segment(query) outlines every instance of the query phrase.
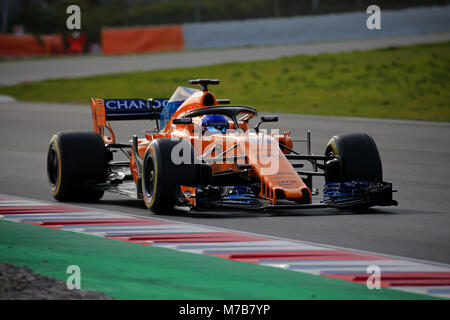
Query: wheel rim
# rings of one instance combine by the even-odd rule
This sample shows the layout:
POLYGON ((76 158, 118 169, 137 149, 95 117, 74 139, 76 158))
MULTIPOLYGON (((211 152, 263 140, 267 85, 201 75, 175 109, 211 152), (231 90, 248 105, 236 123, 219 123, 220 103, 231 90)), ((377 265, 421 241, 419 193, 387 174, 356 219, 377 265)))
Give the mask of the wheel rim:
POLYGON ((144 166, 143 166, 145 171, 144 178, 144 191, 146 195, 146 197, 150 199, 153 195, 154 189, 154 185, 155 175, 153 158, 150 156, 145 159, 144 166))
POLYGON ((52 188, 53 189, 55 188, 58 182, 59 178, 59 160, 57 152, 54 146, 51 146, 49 150, 47 161, 47 168, 48 178, 52 188))

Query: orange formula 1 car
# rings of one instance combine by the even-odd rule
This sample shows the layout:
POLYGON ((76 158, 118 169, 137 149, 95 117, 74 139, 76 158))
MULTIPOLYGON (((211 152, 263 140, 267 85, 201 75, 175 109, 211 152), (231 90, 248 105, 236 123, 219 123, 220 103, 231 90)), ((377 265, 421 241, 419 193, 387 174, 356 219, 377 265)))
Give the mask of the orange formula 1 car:
POLYGON ((392 198, 392 184, 383 181, 381 161, 375 143, 368 134, 356 133, 332 137, 325 149, 324 155, 312 155, 309 131, 306 139, 307 151, 304 155, 294 150, 290 132, 280 133, 276 130, 259 129, 262 123, 279 121, 277 116, 262 116, 256 126, 250 128, 250 120, 257 116, 257 112, 252 106, 230 105, 228 99, 217 99, 207 86, 219 84, 219 80, 199 79, 188 81, 192 85, 201 85, 201 90, 179 86, 170 99, 91 99, 94 132, 60 132, 53 136, 50 142, 47 159, 47 170, 51 193, 55 199, 62 201, 85 200, 99 200, 106 190, 142 199, 150 210, 155 213, 168 212, 174 209, 189 211, 216 208, 261 209, 280 208, 305 208, 314 207, 365 208, 376 205, 388 206, 398 204, 392 198), (145 138, 134 137, 127 143, 118 143, 110 124, 113 120, 135 120, 140 119, 156 121, 156 130, 145 132, 145 138), (324 176, 325 184, 321 201, 312 204, 312 196, 320 193, 313 186, 312 181, 314 176, 324 176), (118 151, 122 151, 125 161, 114 160, 118 151), (303 170, 304 164, 311 164, 312 170, 303 170))

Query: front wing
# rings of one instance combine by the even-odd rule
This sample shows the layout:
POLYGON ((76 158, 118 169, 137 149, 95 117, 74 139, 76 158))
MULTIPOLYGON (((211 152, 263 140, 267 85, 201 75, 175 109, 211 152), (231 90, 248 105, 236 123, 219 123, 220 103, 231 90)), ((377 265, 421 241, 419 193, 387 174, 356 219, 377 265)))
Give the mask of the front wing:
POLYGON ((291 209, 318 208, 332 207, 337 208, 350 209, 375 206, 386 206, 397 205, 396 201, 392 199, 392 193, 396 191, 392 189, 392 184, 388 182, 376 182, 355 181, 343 183, 327 183, 324 187, 322 200, 316 203, 304 204, 283 200, 276 204, 272 204, 268 201, 258 196, 252 188, 248 186, 237 185, 233 186, 201 186, 191 187, 181 186, 177 192, 177 197, 178 203, 177 208, 185 211, 198 210, 206 210, 214 208, 219 209, 264 210, 278 209, 276 210, 291 209))

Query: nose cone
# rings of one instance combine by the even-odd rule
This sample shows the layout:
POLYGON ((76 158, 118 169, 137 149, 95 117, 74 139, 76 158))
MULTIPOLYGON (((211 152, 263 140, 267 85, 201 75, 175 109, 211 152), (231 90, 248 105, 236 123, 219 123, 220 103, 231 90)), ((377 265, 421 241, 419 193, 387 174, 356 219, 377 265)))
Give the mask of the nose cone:
POLYGON ((249 140, 248 155, 249 162, 261 180, 261 189, 260 196, 269 200, 274 205, 278 199, 285 199, 302 203, 311 203, 311 192, 287 159, 284 154, 279 148, 278 142, 274 137, 261 134, 254 139, 250 136, 249 140))

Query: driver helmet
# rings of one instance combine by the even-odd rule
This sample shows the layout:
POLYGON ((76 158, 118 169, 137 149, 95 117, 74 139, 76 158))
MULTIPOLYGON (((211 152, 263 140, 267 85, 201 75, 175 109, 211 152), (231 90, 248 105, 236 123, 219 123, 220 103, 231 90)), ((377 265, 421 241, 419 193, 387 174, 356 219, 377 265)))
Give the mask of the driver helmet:
POLYGON ((227 119, 224 115, 206 115, 202 117, 202 127, 204 132, 208 130, 209 131, 213 133, 226 133, 226 130, 229 129, 229 123, 227 119))

